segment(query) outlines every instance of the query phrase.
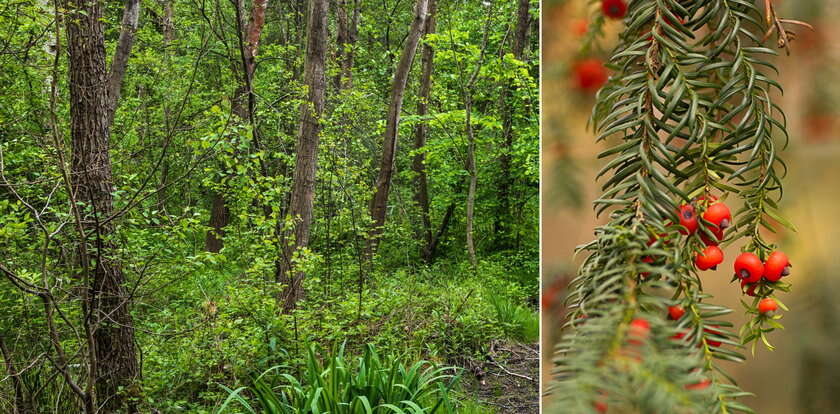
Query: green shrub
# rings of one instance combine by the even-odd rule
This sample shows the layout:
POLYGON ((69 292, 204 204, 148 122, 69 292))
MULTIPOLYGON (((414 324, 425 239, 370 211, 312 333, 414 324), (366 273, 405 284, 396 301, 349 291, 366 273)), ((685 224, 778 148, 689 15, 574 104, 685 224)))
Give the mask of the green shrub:
POLYGON ((285 414, 311 414, 328 413, 332 414, 437 413, 452 413, 451 389, 459 379, 452 367, 438 367, 427 361, 419 361, 408 367, 395 357, 380 358, 373 346, 368 345, 354 367, 344 355, 344 345, 325 360, 326 364, 317 358, 315 346, 310 347, 302 381, 290 374, 281 371, 288 367, 282 366, 273 367, 253 380, 251 387, 240 387, 235 390, 222 386, 229 394, 216 413, 223 414, 233 402, 237 402, 250 413, 285 414), (246 390, 254 394, 253 402, 249 402, 243 395, 246 390))
POLYGON ((505 332, 510 338, 525 342, 536 342, 539 337, 539 319, 537 314, 526 307, 519 306, 513 303, 509 298, 500 295, 490 294, 489 300, 495 311, 497 319, 502 326, 505 332))

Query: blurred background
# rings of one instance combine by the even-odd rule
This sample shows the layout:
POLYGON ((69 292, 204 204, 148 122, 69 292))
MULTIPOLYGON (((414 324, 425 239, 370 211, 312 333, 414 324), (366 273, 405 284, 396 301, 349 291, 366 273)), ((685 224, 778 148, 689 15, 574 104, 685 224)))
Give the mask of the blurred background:
MULTIPOLYGON (((742 388, 759 396, 744 398, 744 402, 761 414, 840 413, 840 260, 840 107, 840 45, 839 2, 835 0, 773 0, 781 17, 807 21, 817 29, 815 33, 796 26, 797 39, 791 44, 791 56, 785 56, 783 50, 775 60, 785 95, 775 97, 787 115, 790 145, 781 155, 789 167, 781 206, 784 214, 797 228, 798 232, 777 232, 772 239, 789 255, 794 266, 789 282, 794 284, 792 293, 778 296, 790 309, 781 320, 787 329, 769 334, 776 351, 757 346, 755 356, 748 355, 746 363, 726 366, 742 388)), ((543 308, 542 331, 543 385, 550 381, 552 348, 562 324, 565 287, 581 260, 572 258, 575 246, 592 240, 594 227, 606 218, 596 219, 590 203, 602 192, 594 176, 604 161, 595 157, 607 144, 596 144, 587 123, 601 77, 594 62, 606 60, 623 25, 620 21, 607 21, 605 36, 585 53, 581 47, 586 27, 598 5, 588 5, 586 0, 547 0, 543 2, 542 159, 542 258, 543 308)), ((736 309, 728 318, 739 327, 747 320, 741 309, 739 286, 730 282, 732 262, 742 244, 736 243, 725 249, 725 261, 718 271, 703 272, 704 288, 715 297, 714 302, 736 309)), ((733 197, 729 200, 734 212, 739 207, 733 197)))

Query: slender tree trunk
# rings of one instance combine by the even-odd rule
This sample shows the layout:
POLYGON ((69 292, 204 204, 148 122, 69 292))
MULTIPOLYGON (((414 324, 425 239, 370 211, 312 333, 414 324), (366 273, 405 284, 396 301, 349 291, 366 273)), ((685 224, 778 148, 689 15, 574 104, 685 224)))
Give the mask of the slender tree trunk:
POLYGON ((229 223, 229 210, 222 195, 214 190, 211 197, 211 203, 210 230, 208 230, 205 240, 205 250, 208 252, 218 253, 223 246, 224 228, 229 223))
MULTIPOLYGON (((252 81, 256 66, 255 58, 258 52, 260 39, 265 20, 265 14, 268 4, 268 0, 254 0, 247 26, 242 21, 242 0, 237 0, 237 30, 239 30, 242 77, 241 82, 235 91, 232 101, 232 112, 244 122, 249 122, 254 130, 253 136, 257 138, 255 114, 255 97, 253 90, 252 81)), ((216 191, 212 191, 211 198, 211 215, 209 224, 211 228, 207 232, 205 240, 205 250, 209 252, 218 253, 223 246, 224 227, 229 224, 230 216, 224 195, 216 191)), ((232 66, 235 72, 240 65, 235 63, 232 66)))
POLYGON ((488 7, 488 14, 484 30, 481 50, 479 59, 466 84, 461 83, 465 107, 465 126, 468 142, 466 166, 470 177, 468 190, 466 212, 466 243, 470 261, 475 271, 477 265, 475 244, 474 241, 474 217, 475 197, 477 189, 477 179, 478 173, 475 158, 476 149, 475 134, 472 122, 472 113, 473 105, 472 96, 475 85, 483 65, 488 43, 488 38, 490 31, 491 15, 488 7))
MULTIPOLYGON (((293 184, 288 215, 294 222, 292 232, 278 230, 280 236, 280 256, 276 263, 276 280, 285 285, 280 298, 283 302, 283 313, 289 313, 303 295, 302 282, 305 274, 294 269, 293 257, 296 252, 308 246, 314 202, 321 115, 324 109, 326 84, 325 73, 325 64, 327 44, 327 30, 328 0, 312 0, 309 12, 309 32, 304 74, 305 81, 308 91, 307 99, 301 106, 301 118, 299 128, 293 184)), ((284 226, 281 219, 277 227, 284 226)))
POLYGON ((112 61, 110 69, 108 91, 108 124, 111 125, 121 96, 121 88, 137 30, 140 12, 140 0, 126 0, 121 23, 121 28, 117 46, 112 61))
POLYGON ((433 263, 436 257, 438 245, 445 234, 449 226, 456 207, 456 202, 452 202, 448 205, 444 214, 437 232, 432 237, 430 242, 424 251, 424 256, 428 257, 427 262, 429 263, 433 263))
POLYGON ((376 192, 370 204, 370 215, 373 221, 373 226, 369 233, 367 247, 367 254, 369 258, 374 253, 385 223, 387 204, 391 181, 395 166, 401 107, 408 77, 424 25, 429 0, 417 0, 414 11, 415 15, 408 34, 402 56, 394 74, 387 120, 384 134, 383 151, 378 178, 376 184, 376 192))
MULTIPOLYGON (((501 171, 499 186, 499 209, 495 215, 494 226, 494 233, 496 237, 496 246, 501 249, 511 249, 511 235, 513 216, 511 209, 511 190, 513 183, 511 168, 513 145, 513 131, 512 124, 514 107, 510 104, 511 86, 506 84, 501 91, 499 101, 502 116, 503 146, 500 157, 501 171)), ((530 24, 530 0, 519 0, 513 46, 512 51, 515 58, 521 61, 527 40, 527 35, 530 24)))
POLYGON ((339 73, 335 75, 334 85, 337 90, 343 90, 352 88, 352 70, 355 58, 355 46, 358 35, 358 27, 360 20, 361 4, 361 0, 353 0, 353 12, 352 16, 349 15, 347 9, 348 0, 339 0, 336 10, 336 14, 338 23, 337 38, 337 48, 336 59, 339 65, 340 69, 339 73))
MULTIPOLYGON (((428 181, 425 163, 426 156, 424 150, 427 139, 429 127, 428 122, 420 120, 415 129, 415 148, 416 152, 413 161, 413 169, 417 176, 415 199, 421 210, 422 228, 421 232, 426 244, 422 249, 421 256, 425 262, 430 262, 433 254, 433 237, 430 213, 430 202, 428 190, 428 181)), ((428 113, 428 107, 431 97, 432 76, 434 65, 434 50, 429 44, 425 44, 422 53, 422 70, 417 111, 419 116, 424 118, 428 113)), ((436 0, 429 0, 429 13, 425 23, 424 35, 434 34, 435 27, 436 0)))
POLYGON ((10 352, 5 341, 4 336, 0 335, 0 356, 2 356, 5 362, 7 374, 12 383, 14 395, 13 394, 12 414, 35 414, 34 408, 32 407, 31 402, 24 393, 22 382, 19 377, 19 373, 15 365, 10 352))
POLYGON ((164 13, 163 24, 164 46, 167 47, 170 45, 175 38, 174 13, 174 8, 173 4, 174 0, 164 0, 163 5, 164 13))
POLYGON ((95 383, 98 400, 102 402, 104 412, 111 412, 126 408, 126 402, 118 390, 132 385, 139 375, 132 318, 129 309, 131 300, 125 287, 125 277, 116 254, 114 221, 98 224, 114 213, 112 195, 114 189, 109 148, 108 98, 105 50, 100 2, 96 0, 76 0, 68 3, 67 28, 69 55, 69 73, 72 150, 72 189, 78 201, 86 204, 82 241, 90 243, 94 265, 91 272, 90 303, 85 304, 93 321, 93 346, 95 350, 95 383))
MULTIPOLYGON (((171 59, 170 58, 171 51, 170 46, 174 38, 174 12, 172 4, 173 0, 163 0, 163 7, 164 13, 162 25, 164 52, 164 63, 166 67, 169 67, 171 59)), ((161 173, 159 185, 157 193, 159 209, 166 212, 167 187, 169 172, 169 161, 167 156, 162 161, 161 173)), ((168 103, 163 102, 164 122, 165 131, 170 131, 172 127, 171 123, 170 108, 168 103)))
MULTIPOLYGON (((465 118, 468 142, 467 155, 467 169, 470 176, 467 200, 466 213, 466 243, 470 261, 474 268, 477 264, 473 230, 474 222, 474 217, 475 195, 477 187, 477 170, 475 162, 475 143, 474 130, 471 123, 472 101, 472 95, 470 91, 466 92, 465 107, 465 118)), ((468 87, 472 88, 472 83, 468 87)))

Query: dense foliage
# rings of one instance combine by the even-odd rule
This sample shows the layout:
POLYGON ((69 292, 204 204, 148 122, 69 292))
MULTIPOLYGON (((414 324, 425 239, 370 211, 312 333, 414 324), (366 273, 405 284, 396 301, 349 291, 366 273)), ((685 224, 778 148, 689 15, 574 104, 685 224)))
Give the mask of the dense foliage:
MULTIPOLYGON (((28 407, 40 412, 81 412, 87 401, 119 401, 140 411, 212 413, 236 387, 247 386, 237 395, 255 397, 253 378, 272 367, 295 378, 302 390, 313 386, 312 365, 329 356, 307 352, 313 344, 328 350, 346 342, 345 354, 371 356, 366 344, 375 344, 380 353, 402 355, 405 366, 422 359, 437 365, 467 366, 480 360, 492 338, 536 342, 538 167, 538 4, 525 1, 525 25, 518 22, 523 1, 467 2, 440 0, 426 14, 436 20, 436 30, 424 32, 407 76, 385 225, 375 249, 370 250, 371 215, 368 207, 375 192, 394 77, 417 5, 403 1, 330 1, 327 25, 324 111, 321 115, 310 239, 287 260, 302 278, 302 297, 289 307, 282 298, 288 284, 278 274, 282 253, 300 219, 290 215, 302 113, 311 103, 305 70, 313 1, 269 2, 166 0, 141 2, 135 32, 126 22, 127 8, 139 2, 48 2, 24 0, 0 4, 0 294, 0 342, 6 369, 0 382, 0 412, 28 407), (100 215, 93 200, 77 199, 74 189, 80 174, 70 173, 71 162, 81 158, 72 119, 70 74, 88 67, 70 65, 68 30, 89 14, 84 7, 101 9, 106 55, 112 72, 126 33, 134 33, 106 144, 112 168, 113 214, 100 215), (105 325, 90 322, 88 290, 82 256, 96 267, 107 261, 119 263, 126 280, 118 306, 130 309, 139 375, 121 383, 118 395, 101 395, 92 362, 92 332, 105 325), (430 98, 420 97, 423 50, 433 50, 430 98), (427 182, 428 210, 418 200, 418 153, 427 182), (427 129, 427 141, 417 147, 414 139, 421 124, 427 129), (474 234, 475 261, 466 247, 474 234), (525 33, 517 54, 515 33, 525 33), (423 116, 416 112, 423 101, 429 107, 423 116), (475 211, 467 211, 471 192, 475 211)), ((470 398, 455 388, 457 399, 470 398)))

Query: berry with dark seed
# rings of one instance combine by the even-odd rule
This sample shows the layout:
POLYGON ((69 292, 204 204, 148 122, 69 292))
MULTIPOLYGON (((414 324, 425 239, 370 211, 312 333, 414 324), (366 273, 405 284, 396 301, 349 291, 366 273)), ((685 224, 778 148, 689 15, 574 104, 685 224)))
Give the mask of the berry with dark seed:
POLYGON ((760 280, 764 272, 764 266, 758 256, 750 252, 744 252, 737 257, 734 263, 734 267, 735 275, 739 278, 746 281, 748 283, 754 283, 760 280))
POLYGON ((723 202, 714 202, 713 204, 709 205, 703 215, 703 219, 713 224, 717 227, 724 230, 729 227, 732 221, 732 218, 730 210, 723 202))
POLYGON ((698 226, 698 222, 696 213, 694 207, 690 204, 683 204, 680 208, 678 213, 679 217, 679 223, 686 229, 680 229, 680 233, 685 235, 692 234, 697 230, 698 226))
POLYGON ((603 14, 607 17, 614 19, 620 19, 624 17, 627 11, 627 4, 622 0, 602 0, 602 8, 603 14))
POLYGON ((764 278, 771 282, 775 282, 790 273, 790 268, 791 266, 788 257, 783 253, 779 251, 773 251, 767 258, 764 264, 764 278))

